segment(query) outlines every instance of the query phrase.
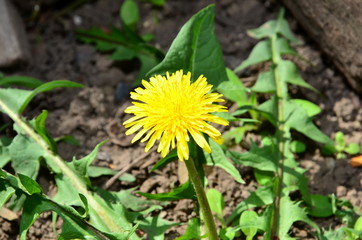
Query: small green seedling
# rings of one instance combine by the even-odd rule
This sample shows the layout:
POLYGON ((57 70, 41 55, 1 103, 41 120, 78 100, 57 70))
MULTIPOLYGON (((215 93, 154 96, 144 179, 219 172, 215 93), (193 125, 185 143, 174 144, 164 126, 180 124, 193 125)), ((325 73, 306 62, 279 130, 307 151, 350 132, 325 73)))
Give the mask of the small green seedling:
POLYGON ((337 159, 342 159, 346 157, 346 154, 352 155, 357 154, 360 152, 360 147, 358 144, 354 143, 349 143, 351 144, 346 143, 344 134, 340 131, 335 134, 335 138, 334 145, 330 144, 328 144, 324 145, 322 149, 322 153, 326 155, 336 155, 337 159))

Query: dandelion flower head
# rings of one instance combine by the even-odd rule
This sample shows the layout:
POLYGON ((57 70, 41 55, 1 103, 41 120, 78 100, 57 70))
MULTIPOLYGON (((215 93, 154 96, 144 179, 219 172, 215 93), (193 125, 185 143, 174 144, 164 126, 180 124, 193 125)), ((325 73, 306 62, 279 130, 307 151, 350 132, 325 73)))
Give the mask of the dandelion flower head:
POLYGON ((191 136, 200 147, 210 153, 211 149, 204 136, 206 134, 217 143, 222 144, 221 132, 207 122, 224 125, 228 125, 228 121, 220 117, 210 114, 213 112, 227 112, 226 107, 215 103, 224 101, 219 93, 210 93, 212 85, 208 84, 205 77, 201 74, 195 82, 191 83, 191 73, 183 74, 182 69, 171 74, 167 72, 165 76, 158 75, 151 77, 149 82, 144 80, 142 82, 143 87, 136 88, 131 94, 131 98, 136 101, 124 111, 135 115, 123 123, 127 129, 126 136, 139 131, 132 140, 132 143, 140 139, 144 142, 148 141, 145 148, 146 153, 159 139, 158 151, 163 158, 169 153, 170 149, 177 147, 177 152, 179 160, 183 161, 189 159, 189 149, 188 144, 191 136))

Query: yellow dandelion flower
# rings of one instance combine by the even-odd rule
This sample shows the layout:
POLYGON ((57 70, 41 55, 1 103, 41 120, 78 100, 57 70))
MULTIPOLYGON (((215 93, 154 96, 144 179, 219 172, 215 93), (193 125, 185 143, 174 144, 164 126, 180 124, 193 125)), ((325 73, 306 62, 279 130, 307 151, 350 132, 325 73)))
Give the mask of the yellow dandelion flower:
POLYGON ((215 112, 227 112, 226 107, 212 103, 224 101, 219 93, 209 93, 213 86, 208 84, 205 77, 202 74, 195 82, 191 83, 191 72, 184 75, 182 69, 172 74, 166 73, 166 77, 159 75, 150 78, 150 82, 143 80, 142 82, 143 88, 140 87, 131 92, 131 98, 138 102, 132 102, 133 105, 127 108, 124 112, 136 115, 123 123, 126 128, 131 128, 126 131, 126 135, 130 135, 140 130, 133 139, 132 143, 140 139, 144 142, 148 141, 145 150, 146 152, 154 145, 156 140, 159 140, 159 145, 157 150, 164 157, 173 149, 177 146, 177 153, 180 161, 189 159, 189 151, 188 144, 191 136, 199 146, 210 153, 211 149, 203 134, 207 134, 212 139, 216 142, 222 143, 221 133, 207 122, 211 122, 223 125, 228 125, 228 121, 210 113, 215 112))

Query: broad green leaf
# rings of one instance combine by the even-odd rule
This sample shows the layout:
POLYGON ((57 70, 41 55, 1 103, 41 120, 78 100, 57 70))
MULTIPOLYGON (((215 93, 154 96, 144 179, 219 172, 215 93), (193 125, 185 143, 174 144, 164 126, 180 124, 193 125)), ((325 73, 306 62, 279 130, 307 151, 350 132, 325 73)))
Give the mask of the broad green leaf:
POLYGON ((5 86, 14 85, 21 86, 29 88, 35 88, 44 83, 38 79, 26 76, 8 76, 10 77, 6 77, 0 78, 0 86, 5 86))
POLYGON ((3 206, 10 198, 15 192, 15 189, 9 185, 7 181, 5 179, 1 178, 0 179, 0 210, 3 206))
POLYGON ((12 143, 8 146, 9 154, 11 158, 11 163, 13 167, 17 173, 23 174, 33 179, 37 178, 40 165, 39 161, 42 156, 45 156, 45 153, 43 149, 39 147, 40 146, 27 136, 20 133, 13 139, 12 143))
POLYGON ((182 236, 175 239, 176 240, 188 240, 193 239, 195 240, 202 239, 201 235, 200 237, 200 220, 197 218, 192 218, 192 219, 188 221, 186 231, 182 236))
POLYGON ((255 168, 263 171, 267 171, 276 172, 277 167, 276 166, 277 158, 277 154, 276 150, 272 145, 268 146, 264 146, 260 148, 258 147, 253 143, 252 142, 250 151, 249 152, 243 153, 241 153, 233 151, 227 151, 226 154, 234 163, 255 168))
POLYGON ((171 45, 163 61, 151 70, 147 75, 150 77, 157 74, 163 75, 167 72, 172 73, 183 68, 184 73, 191 72, 193 82, 201 75, 204 75, 208 80, 209 83, 216 87, 222 82, 227 80, 227 76, 225 70, 225 66, 221 49, 214 30, 214 5, 210 5, 197 13, 183 26, 171 45))
POLYGON ((207 198, 208 201, 212 212, 216 213, 219 219, 222 219, 223 215, 223 211, 225 203, 224 204, 224 199, 222 195, 218 190, 214 189, 209 189, 206 194, 207 198))
POLYGON ((170 222, 161 218, 158 216, 154 216, 152 217, 148 217, 140 221, 139 228, 143 230, 147 233, 147 237, 148 239, 161 240, 165 240, 164 235, 165 231, 169 229, 170 227, 179 225, 181 223, 176 223, 170 222))
POLYGON ((244 180, 243 181, 239 172, 231 162, 227 159, 225 154, 221 146, 215 142, 210 139, 209 138, 209 143, 212 150, 213 151, 209 154, 205 152, 206 165, 219 167, 223 169, 233 177, 237 182, 241 183, 245 183, 244 180))
POLYGON ((357 220, 354 225, 354 230, 359 231, 361 231, 362 233, 362 216, 360 216, 357 220))
MULTIPOLYGON (((263 218, 260 218, 256 212, 252 211, 244 211, 241 215, 240 217, 239 224, 242 231, 246 236, 246 240, 252 240, 253 238, 256 234, 258 230, 262 226, 265 224, 263 218), (259 228, 254 226, 258 226, 259 224, 259 228)), ((264 230, 262 227, 261 230, 264 230)))
POLYGON ((320 113, 321 111, 320 107, 317 105, 307 100, 301 99, 291 99, 290 101, 295 103, 301 106, 305 109, 308 116, 308 117, 312 117, 320 113))
POLYGON ((331 201, 332 200, 328 197, 323 195, 316 194, 312 194, 310 195, 311 199, 311 202, 309 207, 308 208, 308 214, 314 217, 316 217, 325 218, 330 216, 333 215, 333 211, 331 201))
POLYGON ((273 203, 274 199, 274 195, 272 190, 270 187, 266 187, 262 186, 262 187, 257 188, 257 190, 253 192, 251 192, 249 197, 243 201, 240 202, 231 214, 227 219, 226 223, 229 224, 234 221, 235 218, 239 216, 243 211, 256 207, 264 206, 273 203))
POLYGON ((304 80, 299 73, 297 66, 292 62, 287 60, 282 60, 278 62, 278 67, 280 75, 280 81, 284 81, 289 83, 292 84, 307 88, 317 93, 319 93, 317 89, 316 89, 308 83, 304 81, 304 80))
POLYGON ((237 234, 237 233, 240 229, 240 227, 229 227, 225 228, 222 228, 220 231, 219 235, 222 240, 233 240, 237 234))
POLYGON ((129 26, 134 29, 136 28, 136 24, 138 23, 139 19, 139 13, 137 3, 133 0, 125 0, 122 5, 120 11, 120 16, 123 23, 129 26))
POLYGON ((226 142, 227 141, 234 138, 236 143, 239 144, 242 140, 244 138, 245 132, 253 130, 255 130, 259 127, 257 125, 245 124, 245 125, 231 129, 230 131, 225 133, 223 136, 226 142))
POLYGON ((27 193, 31 195, 34 194, 38 193, 42 193, 42 189, 41 188, 37 182, 31 178, 25 175, 21 174, 18 173, 18 176, 21 183, 27 191, 27 193))
POLYGON ((151 201, 135 197, 133 194, 133 193, 135 189, 133 188, 129 188, 131 189, 123 190, 122 190, 118 192, 112 193, 113 194, 117 197, 117 201, 127 208, 127 209, 131 209, 133 211, 137 212, 142 211, 149 207, 149 206, 153 204, 151 201))
POLYGON ((242 106, 246 104, 248 102, 246 92, 246 90, 239 78, 233 71, 228 68, 227 67, 226 72, 228 77, 228 81, 223 82, 217 87, 217 91, 224 95, 224 97, 232 101, 237 102, 238 106, 242 106))
POLYGON ((271 60, 272 57, 271 52, 270 40, 264 40, 260 42, 259 42, 252 50, 250 54, 247 59, 242 62, 239 66, 234 69, 235 72, 239 72, 248 67, 255 64, 271 60))
POLYGON ((178 187, 174 188, 169 192, 165 193, 152 194, 148 193, 138 192, 137 193, 149 199, 161 201, 171 201, 183 199, 196 199, 196 197, 194 189, 190 181, 187 181, 187 182, 183 184, 178 187))
POLYGON ((9 153, 9 149, 5 146, 4 145, 1 138, 0 139, 0 168, 2 168, 7 164, 10 162, 11 158, 10 154, 9 153))
POLYGON ((305 209, 301 208, 298 203, 295 203, 290 200, 288 196, 285 196, 281 198, 280 203, 280 215, 278 236, 283 239, 283 238, 287 236, 287 234, 292 224, 297 221, 302 221, 308 224, 319 232, 320 231, 318 226, 312 221, 308 218, 305 209))
POLYGON ((272 93, 276 91, 275 81, 274 78, 274 72, 271 70, 270 70, 259 74, 259 75, 256 82, 251 89, 252 91, 257 92, 268 93, 272 93))
POLYGON ((361 150, 360 145, 359 145, 355 143, 350 143, 352 144, 348 144, 344 150, 347 153, 351 155, 358 154, 360 151, 361 150))

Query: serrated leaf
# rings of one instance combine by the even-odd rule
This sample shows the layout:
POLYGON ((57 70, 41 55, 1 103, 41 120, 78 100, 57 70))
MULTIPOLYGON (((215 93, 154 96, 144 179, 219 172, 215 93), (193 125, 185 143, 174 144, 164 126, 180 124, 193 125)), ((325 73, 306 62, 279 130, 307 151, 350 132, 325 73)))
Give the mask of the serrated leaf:
POLYGON ((286 237, 289 230, 292 224, 297 221, 302 221, 308 224, 319 232, 320 231, 318 226, 312 221, 308 218, 305 210, 299 206, 299 204, 291 201, 288 196, 285 196, 281 198, 280 203, 280 215, 279 224, 278 235, 281 239, 282 238, 286 237))
POLYGON ((191 72, 192 80, 196 80, 200 75, 204 75, 207 79, 209 83, 216 87, 222 82, 227 80, 227 76, 225 70, 225 66, 221 49, 214 30, 214 5, 210 5, 197 13, 183 26, 171 45, 163 61, 152 69, 147 75, 149 77, 158 74, 164 75, 167 71, 171 73, 181 69, 183 69, 184 73, 191 72))
POLYGON ((224 97, 232 101, 237 102, 238 106, 242 106, 246 104, 248 102, 246 92, 246 90, 244 86, 237 75, 231 70, 227 67, 226 72, 228 77, 228 81, 223 82, 217 87, 217 91, 224 95, 224 97))
MULTIPOLYGON (((32 93, 32 91, 26 90, 17 89, 9 88, 6 89, 0 88, 0 101, 2 102, 12 110, 15 112, 19 112, 19 110, 25 101, 32 93)), ((4 112, 4 111, 0 106, 0 111, 4 112)))
POLYGON ((200 236, 200 220, 197 218, 192 218, 192 219, 188 221, 186 231, 182 236, 175 239, 176 240, 185 240, 196 239, 194 240, 202 239, 202 236, 200 236))
POLYGON ((137 193, 149 199, 163 201, 171 201, 183 199, 191 199, 195 200, 196 198, 195 192, 193 187, 189 180, 187 182, 183 184, 178 187, 174 188, 169 192, 164 193, 152 194, 148 193, 138 192, 137 193))
MULTIPOLYGON (((88 172, 87 172, 89 177, 93 177, 94 178, 106 175, 114 175, 118 173, 118 171, 109 168, 103 167, 93 166, 89 166, 88 168, 88 172)), ((119 180, 129 182, 133 182, 137 179, 134 176, 128 173, 124 173, 123 175, 119 177, 119 180)))
POLYGON ((165 231, 169 229, 170 227, 179 225, 179 223, 174 223, 163 219, 158 216, 154 216, 152 217, 148 217, 140 221, 139 228, 140 228, 146 232, 147 234, 148 239, 161 240, 165 240, 164 235, 165 231))
POLYGON ((209 143, 212 150, 213 151, 209 154, 205 152, 206 165, 215 166, 219 167, 223 169, 233 177, 237 182, 241 183, 245 183, 244 180, 243 181, 239 172, 231 162, 227 159, 225 154, 221 146, 215 142, 210 139, 209 138, 209 143))
POLYGON ((206 193, 207 199, 209 203, 211 211, 217 214, 218 218, 221 219, 222 219, 224 206, 225 205, 223 196, 222 195, 218 190, 214 189, 209 189, 206 193))
POLYGON ((44 83, 38 79, 32 77, 26 76, 10 76, 6 77, 0 78, 0 86, 5 86, 14 85, 21 86, 29 88, 35 88, 44 83))

